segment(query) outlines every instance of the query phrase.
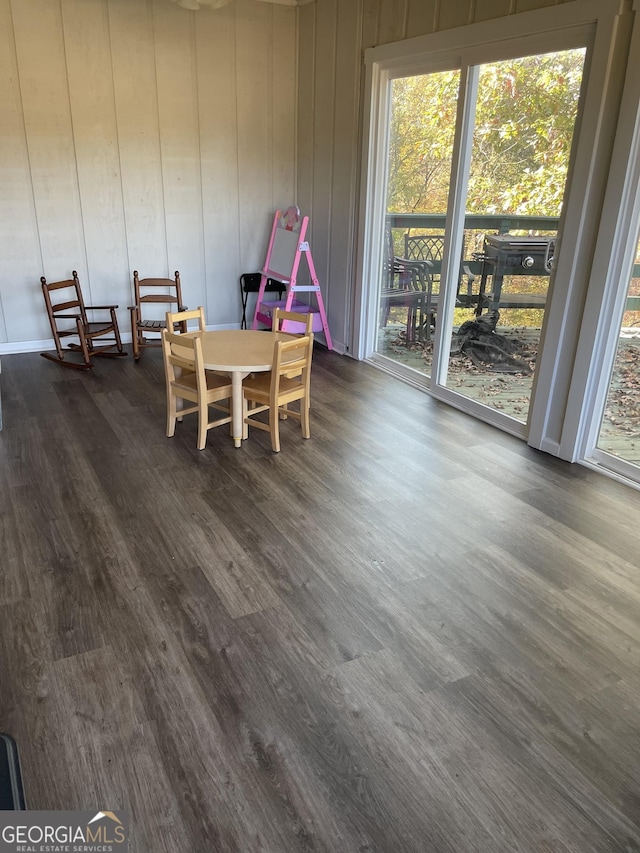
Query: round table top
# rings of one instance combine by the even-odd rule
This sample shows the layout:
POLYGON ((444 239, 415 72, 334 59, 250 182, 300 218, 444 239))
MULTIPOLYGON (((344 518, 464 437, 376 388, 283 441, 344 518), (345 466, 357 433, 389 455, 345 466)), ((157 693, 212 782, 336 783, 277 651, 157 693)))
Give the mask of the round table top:
MULTIPOLYGON (((205 369, 234 372, 232 371, 253 372, 267 371, 272 368, 275 343, 279 340, 291 340, 297 336, 280 332, 245 330, 234 330, 206 331, 201 334, 203 360, 205 369)), ((299 352, 292 352, 291 359, 299 358, 299 352)))

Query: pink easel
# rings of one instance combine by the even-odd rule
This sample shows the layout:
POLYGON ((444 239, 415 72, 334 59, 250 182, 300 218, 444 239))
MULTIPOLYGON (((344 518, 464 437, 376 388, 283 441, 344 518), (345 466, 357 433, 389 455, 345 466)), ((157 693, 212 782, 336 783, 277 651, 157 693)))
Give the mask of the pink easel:
MULTIPOLYGON (((311 313, 313 317, 312 331, 323 331, 328 349, 332 350, 332 342, 321 292, 309 245, 305 238, 309 217, 301 218, 299 209, 292 205, 285 211, 276 211, 265 261, 261 274, 261 279, 252 328, 256 331, 259 322, 270 328, 272 323, 272 311, 277 307, 300 313, 311 313), (282 283, 286 288, 286 299, 274 301, 263 301, 267 279, 273 279, 282 283), (306 257, 312 285, 297 285, 297 275, 302 254, 306 257), (317 307, 295 300, 295 294, 304 292, 315 293, 317 307)), ((282 327, 283 331, 304 332, 304 324, 286 320, 282 327)))

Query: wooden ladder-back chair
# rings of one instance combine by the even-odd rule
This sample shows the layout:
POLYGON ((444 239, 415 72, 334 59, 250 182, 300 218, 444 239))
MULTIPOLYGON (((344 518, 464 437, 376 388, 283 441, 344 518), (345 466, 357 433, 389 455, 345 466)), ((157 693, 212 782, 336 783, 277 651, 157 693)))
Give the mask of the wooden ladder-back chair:
POLYGON ((313 333, 290 341, 277 341, 275 345, 272 371, 245 378, 243 385, 243 396, 245 403, 256 404, 249 411, 245 411, 244 421, 245 439, 248 434, 247 425, 270 432, 272 451, 280 452, 279 420, 281 416, 290 416, 300 420, 303 438, 310 438, 310 377, 313 348, 313 333), (264 411, 269 413, 268 424, 257 420, 255 416, 264 411), (299 400, 299 411, 288 408, 289 404, 299 400))
MULTIPOLYGON (((286 311, 281 308, 275 308, 272 313, 272 331, 277 332, 281 331, 292 335, 299 334, 310 335, 312 332, 313 320, 313 314, 309 312, 304 313, 300 312, 286 311)), ((286 377, 291 378, 301 373, 300 369, 287 372, 286 377)))
MULTIPOLYGON (((201 305, 197 309, 187 310, 176 312, 167 311, 165 317, 165 327, 170 330, 184 334, 188 332, 188 323, 193 320, 197 320, 197 331, 202 332, 206 331, 206 325, 204 309, 201 305)), ((182 376, 186 373, 186 368, 182 368, 182 376)))
POLYGON ((91 360, 94 356, 114 357, 127 355, 122 346, 116 313, 117 305, 97 306, 87 306, 84 302, 77 272, 73 270, 72 279, 48 283, 43 275, 40 280, 57 355, 41 352, 42 356, 63 366, 78 369, 90 369, 94 366, 91 360), (109 311, 109 319, 102 321, 88 321, 87 311, 109 311), (62 339, 68 337, 77 337, 78 341, 63 346, 62 339), (81 356, 81 361, 67 358, 69 352, 81 356), (102 339, 99 347, 93 342, 97 339, 102 339))
POLYGON ((281 331, 291 334, 303 334, 308 335, 312 333, 313 319, 313 315, 310 311, 304 313, 300 312, 286 311, 280 308, 275 308, 272 313, 272 331, 276 332, 281 331))
POLYGON ((197 320, 198 326, 197 330, 201 332, 206 331, 206 326, 204 308, 201 306, 196 309, 188 310, 183 310, 175 312, 167 311, 165 315, 165 327, 170 330, 179 331, 184 334, 188 331, 188 322, 192 320, 197 320))
MULTIPOLYGON (((175 306, 176 311, 184 311, 187 307, 183 305, 179 272, 175 270, 175 278, 139 278, 139 274, 136 269, 133 274, 134 292, 134 305, 129 307, 131 314, 131 323, 134 361, 139 361, 142 349, 146 347, 161 347, 161 338, 146 338, 147 334, 159 335, 165 326, 165 319, 161 317, 144 316, 149 312, 153 313, 152 305, 162 304, 175 306)), ((186 331, 186 326, 182 326, 181 331, 186 331)))
POLYGON ((167 400, 167 420, 166 435, 170 437, 174 436, 176 420, 182 420, 183 415, 198 412, 198 431, 197 446, 199 450, 205 449, 207 431, 215 427, 232 423, 231 408, 232 385, 230 379, 204 369, 201 342, 198 334, 176 334, 163 329, 161 333, 161 341, 165 373, 167 400), (225 413, 224 417, 209 421, 209 406, 225 413), (178 408, 178 400, 187 401, 195 404, 186 408, 178 408), (220 403, 225 400, 229 401, 226 406, 220 403))

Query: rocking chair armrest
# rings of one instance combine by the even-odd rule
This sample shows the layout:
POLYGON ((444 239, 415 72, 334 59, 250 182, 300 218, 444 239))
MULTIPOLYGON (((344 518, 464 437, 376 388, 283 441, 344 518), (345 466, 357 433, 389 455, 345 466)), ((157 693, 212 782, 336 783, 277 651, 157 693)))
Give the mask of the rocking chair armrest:
POLYGON ((103 305, 95 306, 85 305, 85 310, 109 310, 116 309, 120 306, 116 305, 103 305))

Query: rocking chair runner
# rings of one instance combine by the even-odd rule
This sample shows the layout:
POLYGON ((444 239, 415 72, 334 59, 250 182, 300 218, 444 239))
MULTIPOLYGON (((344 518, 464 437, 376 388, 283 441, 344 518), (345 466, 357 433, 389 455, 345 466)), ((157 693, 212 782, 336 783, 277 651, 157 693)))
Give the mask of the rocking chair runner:
POLYGON ((77 272, 74 269, 72 279, 57 282, 47 283, 45 276, 41 277, 41 284, 57 355, 50 353, 41 353, 42 356, 63 366, 78 369, 90 369, 94 366, 91 360, 93 356, 115 357, 128 355, 123 349, 115 310, 118 305, 98 306, 87 306, 84 302, 77 272), (111 319, 103 321, 88 321, 87 311, 108 311, 111 319), (78 338, 78 343, 70 343, 64 348, 61 339, 70 336, 78 338), (66 357, 68 352, 77 353, 82 357, 82 361, 71 360, 66 357), (100 346, 96 346, 93 341, 98 338, 104 338, 100 346), (60 300, 53 303, 52 299, 60 300))

